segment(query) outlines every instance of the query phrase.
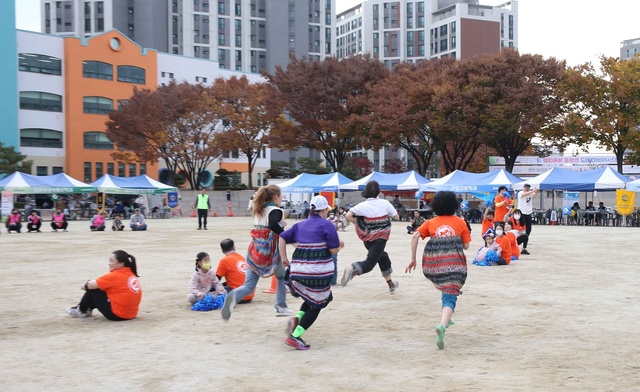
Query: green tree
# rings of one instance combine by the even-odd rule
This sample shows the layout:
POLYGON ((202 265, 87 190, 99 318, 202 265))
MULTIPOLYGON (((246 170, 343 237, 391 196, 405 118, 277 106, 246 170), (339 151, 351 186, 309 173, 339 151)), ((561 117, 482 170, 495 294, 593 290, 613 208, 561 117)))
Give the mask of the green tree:
POLYGON ((323 165, 323 160, 321 159, 307 158, 301 157, 297 159, 297 161, 300 168, 298 173, 321 174, 326 174, 331 172, 331 170, 323 165))
POLYGON ((30 174, 31 172, 33 162, 29 160, 26 160, 26 155, 21 154, 12 146, 5 146, 5 144, 0 142, 0 174, 10 174, 17 171, 30 174))

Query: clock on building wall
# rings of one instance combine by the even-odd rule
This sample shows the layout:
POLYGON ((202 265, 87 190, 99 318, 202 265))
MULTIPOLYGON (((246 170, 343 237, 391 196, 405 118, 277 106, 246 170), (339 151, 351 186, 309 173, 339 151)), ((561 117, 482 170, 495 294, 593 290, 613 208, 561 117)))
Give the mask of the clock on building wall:
POLYGON ((119 39, 115 37, 111 38, 111 39, 109 44, 111 49, 115 51, 119 51, 121 47, 121 43, 119 39))

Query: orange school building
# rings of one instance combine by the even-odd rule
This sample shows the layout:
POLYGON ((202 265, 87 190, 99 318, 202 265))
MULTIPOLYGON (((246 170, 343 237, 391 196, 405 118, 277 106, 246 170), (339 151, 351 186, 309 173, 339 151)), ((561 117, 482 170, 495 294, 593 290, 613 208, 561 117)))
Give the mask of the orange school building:
POLYGON ((64 39, 65 63, 64 61, 66 122, 65 143, 66 149, 65 166, 67 174, 89 184, 105 174, 127 177, 145 174, 154 179, 158 178, 157 162, 146 162, 124 163, 114 161, 111 155, 117 147, 106 138, 106 124, 109 111, 118 109, 119 105, 124 105, 132 94, 133 88, 155 90, 157 86, 157 51, 142 48, 116 30, 90 38, 69 37, 64 39))

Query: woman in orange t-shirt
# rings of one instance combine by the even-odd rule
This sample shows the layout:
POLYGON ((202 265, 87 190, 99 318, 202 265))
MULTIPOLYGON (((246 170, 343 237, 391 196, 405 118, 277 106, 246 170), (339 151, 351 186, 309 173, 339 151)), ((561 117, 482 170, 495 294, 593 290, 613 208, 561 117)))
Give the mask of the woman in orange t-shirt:
POLYGON ((452 319, 458 296, 466 280, 467 274, 466 256, 464 250, 468 249, 471 240, 469 227, 465 221, 454 215, 459 205, 454 192, 445 191, 437 193, 432 204, 433 211, 438 217, 428 220, 417 229, 412 238, 411 245, 411 261, 404 272, 410 272, 416 268, 416 253, 419 239, 430 238, 425 247, 422 258, 422 265, 423 273, 434 285, 441 292, 442 312, 440 324, 436 328, 437 337, 436 342, 439 349, 444 349, 444 337, 445 329, 454 323, 452 319))
POLYGON ((80 318, 91 317, 93 309, 98 309, 108 320, 119 321, 132 319, 137 316, 138 310, 142 295, 142 290, 138 277, 135 257, 122 250, 117 250, 110 255, 108 264, 110 272, 94 280, 87 280, 81 287, 86 292, 77 306, 69 308, 67 312, 70 316, 80 318))

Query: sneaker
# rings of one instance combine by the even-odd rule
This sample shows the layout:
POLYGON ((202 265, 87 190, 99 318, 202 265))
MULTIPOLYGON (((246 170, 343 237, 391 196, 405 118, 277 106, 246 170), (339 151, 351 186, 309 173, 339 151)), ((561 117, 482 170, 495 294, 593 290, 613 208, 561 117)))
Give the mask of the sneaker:
POLYGON ((221 315, 223 320, 228 321, 230 318, 234 308, 236 304, 236 300, 235 293, 233 290, 226 295, 225 300, 223 306, 221 310, 221 315))
POLYGON ((204 230, 208 230, 207 227, 204 227, 204 230))
POLYGON ((441 324, 436 327, 436 331, 437 337, 436 342, 438 349, 444 349, 444 336, 446 327, 441 324))
POLYGON ((202 230, 202 228, 200 227, 198 227, 197 230, 202 230))
POLYGON ((298 325, 298 321, 299 322, 297 317, 291 317, 287 322, 285 332, 287 336, 291 335, 298 325))
POLYGON ((285 339, 285 343, 292 347, 297 349, 300 350, 308 350, 310 349, 310 345, 306 344, 300 337, 296 338, 291 335, 285 339))
POLYGON ((67 229, 64 229, 63 232, 67 232, 67 229))
POLYGON ((521 255, 530 255, 530 253, 525 249, 524 248, 521 252, 521 255))
POLYGON ((354 271, 353 265, 349 265, 344 271, 343 275, 341 279, 341 284, 342 286, 346 286, 350 280, 351 281, 353 279, 354 271))
POLYGON ((399 286, 399 282, 397 281, 393 281, 393 287, 389 287, 389 290, 391 295, 395 294, 399 286))
POLYGON ((282 307, 275 305, 274 306, 275 310, 276 308, 276 316, 279 317, 285 317, 292 316, 293 314, 293 312, 289 309, 286 307, 282 307))
POLYGON ((68 309, 67 308, 67 312, 71 317, 78 318, 82 318, 91 317, 92 313, 90 309, 89 309, 85 312, 80 311, 78 306, 75 306, 68 309))

